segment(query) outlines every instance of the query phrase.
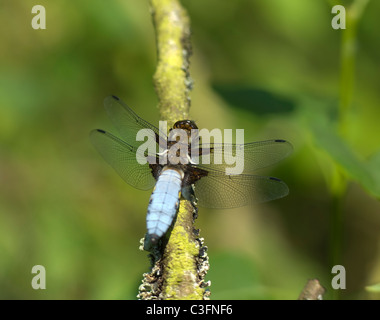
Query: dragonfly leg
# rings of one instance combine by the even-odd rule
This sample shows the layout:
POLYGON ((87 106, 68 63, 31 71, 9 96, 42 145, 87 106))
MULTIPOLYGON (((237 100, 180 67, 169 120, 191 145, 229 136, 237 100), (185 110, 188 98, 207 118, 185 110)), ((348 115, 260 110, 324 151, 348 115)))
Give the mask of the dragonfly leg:
POLYGON ((195 195, 194 186, 193 184, 188 186, 182 187, 181 193, 182 191, 182 197, 186 200, 190 201, 193 207, 196 208, 197 204, 197 200, 198 201, 195 195))

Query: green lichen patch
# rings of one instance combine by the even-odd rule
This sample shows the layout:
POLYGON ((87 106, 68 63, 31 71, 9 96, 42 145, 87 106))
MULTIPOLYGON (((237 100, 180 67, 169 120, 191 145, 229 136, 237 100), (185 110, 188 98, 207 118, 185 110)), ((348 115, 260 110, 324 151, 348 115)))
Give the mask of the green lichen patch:
POLYGON ((166 299, 203 299, 204 290, 200 285, 200 281, 197 270, 197 258, 199 255, 199 243, 195 239, 192 230, 189 230, 189 226, 188 219, 192 220, 192 214, 189 218, 189 205, 188 201, 181 201, 177 219, 164 253, 164 275, 163 294, 166 299))

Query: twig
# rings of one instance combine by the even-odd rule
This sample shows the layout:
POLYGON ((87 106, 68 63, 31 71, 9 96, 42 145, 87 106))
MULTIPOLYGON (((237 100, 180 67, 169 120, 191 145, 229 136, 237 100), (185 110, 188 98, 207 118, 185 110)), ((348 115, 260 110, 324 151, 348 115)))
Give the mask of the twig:
MULTIPOLYGON (((151 272, 144 275, 143 283, 140 287, 138 298, 143 299, 207 299, 210 293, 204 289, 210 284, 203 281, 208 269, 208 257, 206 252, 207 248, 203 244, 203 239, 198 238, 198 231, 194 229, 193 225, 197 210, 190 201, 181 200, 177 218, 169 237, 160 241, 159 246, 150 249, 153 267, 151 272)), ((189 93, 192 87, 192 81, 189 74, 189 58, 191 54, 190 35, 190 23, 186 12, 177 0, 151 0, 152 17, 156 34, 158 63, 154 78, 154 84, 159 100, 159 108, 162 120, 168 121, 168 126, 172 125, 175 121, 187 119, 190 106, 190 100, 189 93)))
POLYGON ((189 92, 192 87, 192 82, 189 72, 189 58, 191 54, 190 33, 190 22, 186 12, 177 0, 151 0, 152 17, 156 33, 157 53, 158 59, 157 68, 154 77, 155 88, 159 99, 159 107, 162 120, 166 120, 173 123, 178 120, 188 119, 190 104, 189 92))
POLYGON ((326 290, 325 289, 320 283, 318 279, 312 279, 307 282, 307 283, 304 288, 299 297, 298 300, 323 300, 323 296, 326 290))

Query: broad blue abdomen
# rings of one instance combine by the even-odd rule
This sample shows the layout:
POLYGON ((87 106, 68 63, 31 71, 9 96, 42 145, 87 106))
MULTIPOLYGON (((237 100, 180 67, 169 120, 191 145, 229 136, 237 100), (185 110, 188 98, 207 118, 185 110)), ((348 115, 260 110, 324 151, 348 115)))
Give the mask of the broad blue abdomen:
POLYGON ((172 222, 178 210, 183 174, 183 172, 172 169, 164 169, 164 170, 159 177, 150 199, 147 216, 147 226, 148 234, 152 236, 152 239, 157 239, 161 237, 165 234, 172 222))

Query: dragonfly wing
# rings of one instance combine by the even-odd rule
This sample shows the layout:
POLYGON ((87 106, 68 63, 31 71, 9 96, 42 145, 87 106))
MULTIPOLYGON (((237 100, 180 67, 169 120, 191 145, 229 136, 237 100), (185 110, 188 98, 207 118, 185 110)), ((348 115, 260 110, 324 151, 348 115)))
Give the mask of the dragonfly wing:
POLYGON ((286 196, 289 192, 287 185, 279 179, 271 177, 252 175, 227 175, 223 172, 215 171, 209 171, 207 176, 203 177, 195 183, 195 195, 200 206, 211 208, 231 208, 243 206, 254 203, 266 202, 286 196))
MULTIPOLYGON (((108 115, 119 132, 124 140, 128 141, 128 143, 134 146, 141 144, 141 141, 136 141, 136 135, 139 130, 144 129, 150 129, 150 137, 156 141, 156 139, 160 134, 159 129, 148 122, 141 118, 119 98, 115 96, 108 96, 104 101, 104 105, 108 115)), ((165 137, 165 133, 161 133, 161 137, 165 137)))
POLYGON ((242 174, 251 173, 274 164, 286 157, 292 152, 293 148, 291 144, 287 141, 278 139, 274 140, 261 141, 244 144, 219 144, 213 143, 200 145, 200 157, 194 157, 193 161, 199 162, 199 167, 206 170, 211 169, 217 170, 225 172, 226 168, 234 167, 237 164, 242 164, 244 167, 242 174), (207 160, 209 156, 210 161, 207 160))
POLYGON ((129 184, 137 189, 146 190, 153 188, 155 181, 148 163, 142 165, 138 163, 136 156, 137 148, 125 142, 111 134, 99 129, 91 131, 90 138, 92 143, 108 164, 110 164, 119 175, 124 180, 129 184))

